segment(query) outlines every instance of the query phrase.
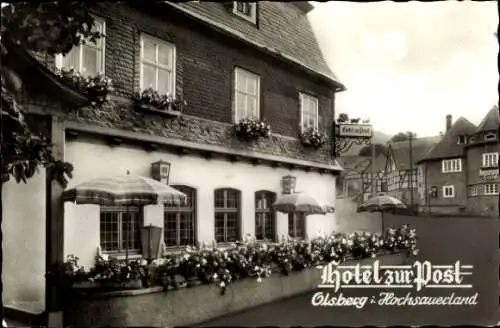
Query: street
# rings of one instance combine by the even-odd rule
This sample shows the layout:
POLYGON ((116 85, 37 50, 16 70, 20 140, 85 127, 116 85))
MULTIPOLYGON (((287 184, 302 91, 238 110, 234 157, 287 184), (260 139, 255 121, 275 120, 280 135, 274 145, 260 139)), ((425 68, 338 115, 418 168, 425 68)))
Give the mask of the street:
MULTIPOLYGON (((317 307, 310 306, 314 292, 242 312, 200 324, 204 326, 234 326, 238 325, 253 326, 271 325, 276 326, 306 326, 325 325, 348 326, 375 325, 379 326, 400 325, 458 325, 462 324, 481 325, 492 325, 500 321, 498 309, 499 292, 498 275, 499 219, 449 218, 427 218, 386 216, 386 226, 396 227, 406 223, 413 225, 418 231, 420 252, 417 260, 423 261, 427 260, 436 265, 452 264, 458 260, 465 265, 474 265, 473 274, 470 280, 473 285, 473 290, 452 290, 444 289, 424 290, 419 293, 412 291, 412 295, 439 296, 448 296, 453 292, 457 295, 470 296, 478 292, 478 305, 406 306, 382 306, 367 302, 362 312, 354 307, 337 306, 317 307)), ((394 291, 358 289, 339 290, 345 296, 373 296, 381 292, 394 292, 396 296, 403 296, 409 292, 405 290, 394 291)))

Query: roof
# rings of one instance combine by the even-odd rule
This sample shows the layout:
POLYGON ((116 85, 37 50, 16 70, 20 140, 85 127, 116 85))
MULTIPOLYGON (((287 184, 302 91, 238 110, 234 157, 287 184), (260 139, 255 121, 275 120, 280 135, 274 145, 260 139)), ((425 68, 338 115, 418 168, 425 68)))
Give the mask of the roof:
POLYGON ((166 2, 172 6, 191 16, 203 21, 261 49, 270 52, 307 70, 311 71, 337 85, 342 90, 346 90, 326 63, 311 25, 306 15, 300 7, 292 3, 263 1, 258 3, 259 14, 257 27, 228 12, 227 6, 224 2, 191 1, 187 2, 166 2))
POLYGON ((498 128, 500 124, 500 118, 499 109, 496 105, 492 108, 491 108, 487 114, 478 126, 475 132, 476 133, 484 132, 498 129, 498 128))
POLYGON ((463 149, 466 144, 458 144, 457 140, 459 135, 468 135, 472 134, 476 130, 476 126, 465 118, 460 117, 444 135, 441 140, 441 141, 434 145, 424 158, 421 159, 421 161, 425 161, 441 159, 446 158, 459 157, 463 156, 463 149))
MULTIPOLYGON (((409 141, 400 141, 396 142, 389 142, 389 152, 393 157, 399 170, 410 169, 410 150, 409 141)), ((435 136, 431 137, 417 138, 412 141, 412 154, 413 164, 415 165, 429 152, 431 148, 439 142, 442 138, 442 136, 435 136)))

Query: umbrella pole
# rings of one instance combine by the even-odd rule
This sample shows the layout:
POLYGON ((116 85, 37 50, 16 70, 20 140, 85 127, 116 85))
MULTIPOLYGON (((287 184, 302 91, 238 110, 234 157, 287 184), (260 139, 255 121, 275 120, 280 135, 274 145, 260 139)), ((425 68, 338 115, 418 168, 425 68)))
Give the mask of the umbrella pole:
POLYGON ((131 226, 130 221, 131 221, 129 216, 128 228, 127 226, 126 241, 125 250, 126 260, 127 266, 128 264, 128 251, 130 240, 130 230, 131 226))
POLYGON ((379 212, 381 213, 381 220, 382 236, 383 236, 385 232, 384 223, 384 213, 383 211, 379 212))

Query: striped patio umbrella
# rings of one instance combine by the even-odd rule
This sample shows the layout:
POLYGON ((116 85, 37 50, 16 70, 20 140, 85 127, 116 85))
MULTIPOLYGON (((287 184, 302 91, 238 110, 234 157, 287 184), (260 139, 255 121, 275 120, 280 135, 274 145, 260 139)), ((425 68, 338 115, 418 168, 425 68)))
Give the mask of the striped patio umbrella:
MULTIPOLYGON (((62 197, 64 202, 73 202, 77 204, 92 204, 104 206, 139 206, 160 204, 175 205, 184 205, 187 201, 187 196, 183 193, 167 185, 161 183, 153 179, 139 176, 135 176, 125 175, 127 176, 108 177, 100 178, 84 182, 74 187, 63 192, 62 197)), ((126 247, 126 260, 128 263, 128 247, 126 247)), ((129 227, 127 234, 132 230, 129 227)), ((128 240, 130 235, 126 235, 128 240)))
POLYGON ((127 176, 105 177, 91 180, 80 184, 63 192, 63 202, 73 202, 77 204, 92 204, 104 206, 136 206, 160 204, 173 205, 181 205, 185 203, 187 198, 185 194, 169 186, 147 177, 125 175, 127 176))
POLYGON ((333 206, 321 204, 320 202, 313 197, 309 195, 301 193, 294 193, 281 196, 272 206, 274 210, 284 213, 294 213, 315 214, 319 214, 334 213, 334 208, 333 206))
POLYGON ((371 198, 358 207, 357 212, 381 212, 382 229, 382 233, 384 233, 384 212, 392 211, 398 208, 402 209, 407 207, 406 205, 396 198, 391 196, 385 195, 380 196, 376 196, 371 198))

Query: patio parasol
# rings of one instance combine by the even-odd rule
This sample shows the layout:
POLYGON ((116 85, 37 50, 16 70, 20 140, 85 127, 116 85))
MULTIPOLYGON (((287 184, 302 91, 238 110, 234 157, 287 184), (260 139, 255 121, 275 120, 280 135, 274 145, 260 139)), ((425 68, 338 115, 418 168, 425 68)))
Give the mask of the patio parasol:
MULTIPOLYGON (((64 202, 72 202, 78 204, 91 204, 105 206, 139 206, 160 204, 173 205, 180 205, 185 204, 187 197, 185 194, 169 186, 147 177, 125 175, 127 176, 105 177, 91 180, 80 184, 63 192, 62 197, 64 202)), ((127 235, 127 241, 130 237, 130 233, 131 227, 128 228, 127 235)), ((128 262, 128 245, 126 248, 126 258, 128 262)))
POLYGON ((398 199, 394 197, 386 195, 376 196, 371 198, 358 207, 357 212, 381 212, 382 234, 384 233, 384 212, 392 211, 398 208, 406 208, 406 205, 404 204, 398 199))
POLYGON ((334 213, 334 208, 333 206, 321 204, 320 202, 313 197, 309 195, 301 193, 294 193, 281 196, 272 206, 274 210, 284 213, 294 213, 315 214, 319 214, 334 213))

